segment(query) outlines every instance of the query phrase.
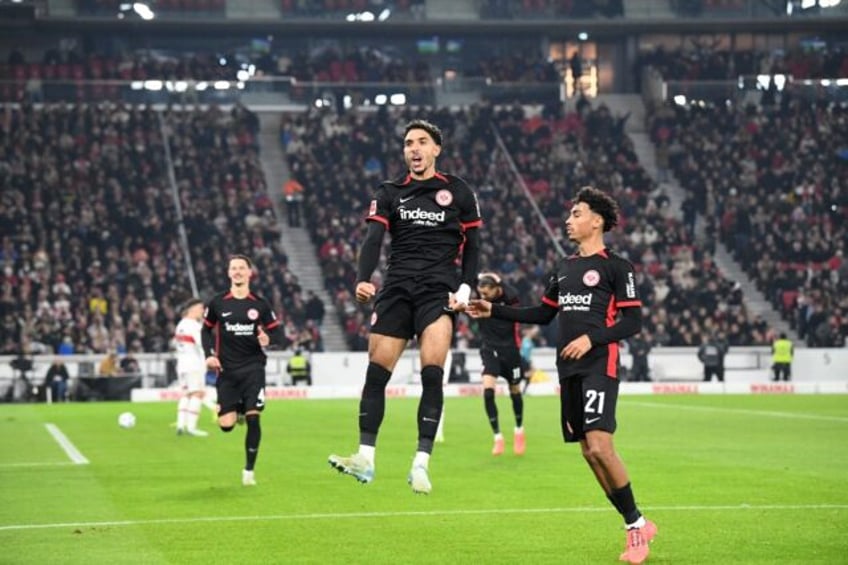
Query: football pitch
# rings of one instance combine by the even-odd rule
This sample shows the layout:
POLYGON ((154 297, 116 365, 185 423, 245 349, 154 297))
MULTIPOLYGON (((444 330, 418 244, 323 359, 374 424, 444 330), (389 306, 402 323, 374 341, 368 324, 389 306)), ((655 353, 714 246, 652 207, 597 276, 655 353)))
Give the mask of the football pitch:
MULTIPOLYGON (((508 398, 498 396, 499 418, 508 441, 505 456, 491 457, 491 435, 480 398, 446 398, 445 442, 437 444, 431 463, 432 495, 414 495, 405 481, 414 450, 417 399, 390 399, 378 446, 375 482, 365 486, 327 466, 329 453, 351 454, 357 445, 357 400, 298 400, 269 402, 262 419, 263 434, 254 487, 242 487, 244 427, 226 435, 215 429, 205 408, 200 424, 212 434, 207 438, 177 437, 174 430, 175 405, 114 403, 4 406, 0 410, 0 563, 175 563, 326 563, 365 564, 616 563, 625 541, 621 519, 602 494, 576 446, 561 443, 558 398, 529 396, 525 400, 527 451, 522 458, 511 454, 512 414, 508 398), (116 416, 127 409, 138 417, 135 429, 121 429, 116 416)), ((624 396, 619 399, 617 447, 629 470, 639 506, 660 527, 648 563, 848 563, 848 396, 769 396, 624 396)))

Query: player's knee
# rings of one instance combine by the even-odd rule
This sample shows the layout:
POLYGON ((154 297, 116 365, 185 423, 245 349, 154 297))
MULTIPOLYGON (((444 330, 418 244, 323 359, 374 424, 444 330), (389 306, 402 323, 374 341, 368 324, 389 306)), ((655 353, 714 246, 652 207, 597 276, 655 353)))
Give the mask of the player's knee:
POLYGON ((444 371, 443 368, 435 365, 427 365, 422 368, 421 373, 421 378, 422 388, 428 389, 431 388, 441 388, 443 384, 444 371))
POLYGON ((582 453, 585 459, 591 464, 601 464, 608 460, 613 455, 611 447, 603 442, 590 442, 584 442, 582 449, 582 453))
POLYGON ((371 389, 376 389, 383 390, 387 385, 391 377, 391 371, 374 362, 370 362, 366 371, 366 376, 365 387, 371 389))

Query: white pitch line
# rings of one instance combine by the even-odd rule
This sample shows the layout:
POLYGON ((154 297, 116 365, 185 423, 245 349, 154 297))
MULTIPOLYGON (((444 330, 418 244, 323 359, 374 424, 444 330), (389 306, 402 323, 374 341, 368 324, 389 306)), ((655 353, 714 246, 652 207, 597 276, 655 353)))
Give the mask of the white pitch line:
MULTIPOLYGON (((242 516, 198 517, 90 522, 77 522, 34 524, 13 524, 0 526, 0 532, 44 529, 131 526, 200 523, 259 521, 316 520, 326 520, 376 518, 418 517, 480 515, 523 514, 588 513, 613 512, 613 508, 601 507, 562 507, 558 508, 538 508, 447 510, 420 511, 379 512, 324 513, 242 516)), ((781 511, 848 510, 848 504, 762 505, 739 504, 707 506, 699 505, 642 507, 647 511, 683 511, 687 512, 714 511, 781 511)))
POLYGON ((51 423, 46 423, 45 426, 49 432, 68 456, 74 464, 89 464, 89 460, 85 457, 80 452, 58 427, 51 423))
POLYGON ((32 467, 47 466, 65 466, 74 465, 77 463, 69 462, 14 462, 12 463, 0 463, 0 468, 32 467))
POLYGON ((710 412, 721 412, 760 416, 765 416, 790 419, 799 419, 834 422, 848 423, 848 417, 830 416, 811 414, 803 414, 774 411, 743 409, 720 407, 683 405, 679 404, 641 401, 625 401, 620 404, 640 406, 646 407, 669 408, 710 412))

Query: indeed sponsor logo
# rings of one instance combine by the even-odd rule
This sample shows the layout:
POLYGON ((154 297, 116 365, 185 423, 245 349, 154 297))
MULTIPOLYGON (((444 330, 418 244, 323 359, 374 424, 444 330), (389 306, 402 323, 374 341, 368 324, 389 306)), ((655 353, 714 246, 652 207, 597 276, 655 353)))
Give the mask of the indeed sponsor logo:
POLYGON ((411 221, 421 221, 442 223, 446 220, 446 215, 445 211, 435 212, 425 210, 418 208, 412 209, 408 209, 401 207, 398 211, 401 219, 411 221))
POLYGON ((592 300, 592 293, 584 294, 578 294, 568 293, 559 295, 559 306, 584 306, 586 307, 591 306, 592 300))
POLYGON ((254 331, 254 324, 232 323, 226 322, 228 323, 224 323, 224 329, 229 332, 239 335, 251 335, 254 331))

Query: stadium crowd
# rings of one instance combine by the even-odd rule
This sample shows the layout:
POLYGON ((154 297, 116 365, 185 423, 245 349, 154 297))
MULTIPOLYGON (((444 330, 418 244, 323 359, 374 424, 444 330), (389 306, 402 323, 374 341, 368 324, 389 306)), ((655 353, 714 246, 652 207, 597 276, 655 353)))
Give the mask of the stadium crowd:
MULTIPOLYGON (((577 187, 593 183, 611 190, 622 204, 625 226, 613 234, 610 243, 640 265, 639 282, 649 316, 645 327, 653 343, 664 345, 698 345, 707 334, 722 333, 733 345, 767 343, 771 336, 763 320, 749 318, 737 286, 722 277, 711 258, 710 249, 697 245, 676 212, 668 208, 668 199, 640 166, 622 126, 625 118, 613 116, 605 106, 594 108, 584 99, 573 112, 535 115, 523 106, 497 107, 485 104, 459 110, 437 110, 428 116, 445 130, 445 148, 440 158, 440 168, 455 171, 478 189, 484 219, 482 267, 500 272, 524 296, 541 297, 545 273, 557 257, 543 224, 547 223, 560 241, 567 201, 577 187), (510 171, 509 164, 496 152, 491 123, 496 126, 545 219, 541 222, 510 171)), ((391 113, 384 108, 374 114, 351 113, 340 116, 325 111, 283 115, 281 134, 292 173, 306 189, 306 217, 326 275, 326 282, 341 315, 352 349, 363 349, 368 330, 367 311, 357 306, 350 295, 365 209, 379 180, 403 173, 397 154, 398 127, 415 114, 409 109, 391 113)), ((462 318, 457 328, 457 346, 478 346, 473 324, 462 318)))
MULTIPOLYGON (((0 204, 3 219, 0 237, 0 350, 4 353, 65 351, 83 353, 167 351, 182 301, 191 296, 188 262, 179 238, 180 221, 167 174, 162 131, 157 113, 150 108, 108 104, 4 107, 0 112, 0 182, 5 187, 0 204)), ((225 253, 246 251, 257 257, 257 290, 268 296, 285 322, 288 338, 313 349, 322 347, 317 324, 306 320, 297 278, 287 270, 256 155, 255 116, 237 105, 229 114, 214 108, 165 115, 195 277, 202 293, 208 295, 225 281, 225 253)))
POLYGON ((652 135, 658 144, 668 145, 669 165, 691 197, 695 209, 702 216, 712 237, 719 237, 776 308, 787 318, 808 346, 844 346, 848 335, 848 265, 843 257, 848 246, 848 194, 846 190, 848 113, 844 105, 824 97, 813 99, 787 89, 772 104, 764 95, 762 106, 715 104, 683 106, 669 104, 656 108, 649 114, 652 135))
MULTIPOLYGON (((766 344, 774 337, 764 321, 748 315, 739 286, 723 277, 712 260, 711 236, 723 238, 810 345, 844 344, 848 314, 846 299, 844 154, 834 158, 825 148, 845 147, 845 112, 837 105, 807 103, 787 96, 765 109, 661 107, 650 113, 653 138, 668 155, 668 164, 690 193, 682 211, 671 210, 664 190, 643 169, 624 130, 628 116, 613 116, 605 106, 594 107, 583 97, 567 108, 551 104, 538 111, 515 104, 432 110, 427 116, 445 130, 446 144, 439 165, 464 177, 478 190, 484 218, 483 267, 501 272, 524 296, 540 296, 546 271, 557 257, 550 234, 566 248, 561 224, 569 199, 578 187, 590 183, 611 191, 622 206, 623 225, 610 235, 609 243, 639 266, 638 281, 647 314, 645 333, 653 345, 699 345, 707 336, 722 334, 731 345, 766 344), (495 141, 500 135, 531 198, 526 195, 495 141), (707 239, 696 239, 694 211, 708 217, 707 239), (795 133, 780 144, 777 132, 787 126, 795 133)), ((0 235, 2 351, 13 352, 18 334, 48 350, 70 342, 76 352, 109 350, 164 351, 180 303, 189 293, 186 265, 191 263, 201 296, 219 287, 226 253, 234 249, 252 254, 257 261, 256 289, 269 298, 284 320, 289 339, 310 349, 322 349, 319 321, 310 317, 295 273, 289 271, 274 210, 259 164, 256 117, 242 106, 162 112, 127 104, 33 106, 26 103, 2 111, 0 181, 10 188, 1 195, 4 227, 0 235), (167 132, 182 212, 181 220, 171 194, 163 153, 162 131, 167 132), (188 248, 179 242, 180 225, 186 230, 188 248)), ((381 107, 376 112, 339 114, 327 109, 282 115, 281 138, 293 177, 305 187, 304 214, 351 349, 365 348, 369 313, 350 296, 365 207, 380 180, 401 174, 399 127, 418 113, 381 107)), ((13 51, 3 72, 49 66, 83 69, 81 77, 130 69, 146 76, 190 76, 221 68, 219 61, 191 56, 165 67, 130 58, 128 66, 107 58, 92 59, 47 52, 40 63, 30 63, 13 51)), ((383 78, 386 67, 370 67, 368 50, 344 51, 327 49, 287 63, 307 77, 383 78)), ((531 53, 478 61, 479 73, 501 80, 550 80, 557 73, 550 64, 532 64, 531 53)), ((457 327, 457 346, 478 346, 474 323, 463 317, 457 327)), ((429 71, 411 60, 397 69, 408 77, 429 71)))

